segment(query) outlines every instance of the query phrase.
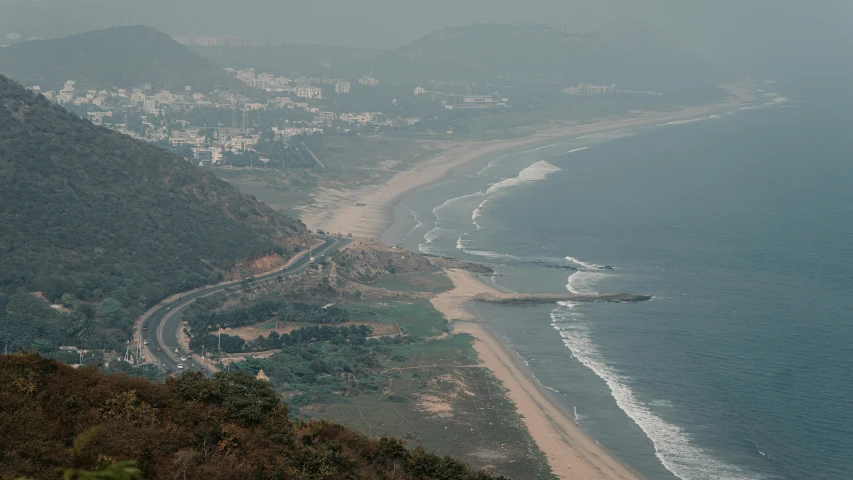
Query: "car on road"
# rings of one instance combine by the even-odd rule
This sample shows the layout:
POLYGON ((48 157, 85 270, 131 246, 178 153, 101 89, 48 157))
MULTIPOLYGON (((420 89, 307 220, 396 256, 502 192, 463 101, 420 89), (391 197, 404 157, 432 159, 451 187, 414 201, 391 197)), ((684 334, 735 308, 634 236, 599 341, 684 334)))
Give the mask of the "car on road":
POLYGON ((180 359, 181 361, 186 362, 187 360, 187 358, 185 357, 180 357, 180 359))
POLYGON ((157 352, 161 352, 162 351, 161 347, 157 347, 156 350, 157 352))
POLYGON ((177 368, 179 369, 183 369, 184 368, 182 364, 177 364, 177 368))
POLYGON ((148 340, 144 340, 143 344, 146 345, 150 344, 149 343, 149 342, 148 340))

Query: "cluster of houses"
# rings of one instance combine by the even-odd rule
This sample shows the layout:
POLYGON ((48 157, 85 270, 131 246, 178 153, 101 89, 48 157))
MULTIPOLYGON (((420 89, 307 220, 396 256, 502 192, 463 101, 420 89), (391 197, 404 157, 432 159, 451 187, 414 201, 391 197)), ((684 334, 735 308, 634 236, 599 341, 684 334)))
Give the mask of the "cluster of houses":
POLYGON ((239 93, 216 90, 205 94, 194 91, 192 86, 185 86, 182 91, 156 90, 149 83, 136 88, 86 89, 79 86, 75 80, 67 80, 60 90, 44 90, 39 86, 31 86, 31 90, 59 104, 81 108, 93 123, 107 126, 138 139, 154 142, 165 142, 174 147, 186 147, 192 150, 192 160, 219 164, 228 151, 237 154, 253 150, 262 134, 247 119, 252 117, 252 112, 283 111, 267 114, 279 119, 278 124, 264 129, 272 131, 276 140, 288 144, 294 137, 320 135, 333 131, 339 134, 348 134, 357 126, 411 126, 420 122, 420 118, 387 118, 380 112, 337 113, 323 108, 321 85, 333 86, 337 92, 349 93, 350 83, 340 79, 322 79, 302 77, 294 79, 255 73, 253 69, 239 70, 227 69, 249 86, 263 89, 267 93, 253 98, 239 93), (228 126, 218 123, 216 127, 201 127, 181 118, 181 114, 201 108, 218 109, 228 111, 232 120, 228 126), (305 112, 298 115, 288 115, 288 110, 305 112), (130 119, 136 119, 131 128, 130 119), (283 94, 271 96, 271 92, 283 94))

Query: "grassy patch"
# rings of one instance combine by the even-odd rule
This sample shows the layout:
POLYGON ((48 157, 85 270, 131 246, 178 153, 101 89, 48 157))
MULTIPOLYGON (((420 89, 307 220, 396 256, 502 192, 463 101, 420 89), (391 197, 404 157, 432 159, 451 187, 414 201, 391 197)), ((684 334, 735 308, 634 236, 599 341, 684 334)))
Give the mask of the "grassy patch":
POLYGON ((449 277, 442 272, 435 272, 430 274, 389 274, 372 283, 373 286, 397 291, 408 292, 424 292, 439 293, 453 289, 453 284, 449 277))
POLYGON ((434 309, 427 299, 406 299, 404 300, 392 300, 372 304, 364 303, 347 304, 347 308, 350 312, 350 320, 356 322, 381 323, 393 323, 398 325, 405 331, 407 335, 415 339, 422 339, 439 335, 446 331, 446 321, 439 312, 434 309))
POLYGON ((309 409, 312 415, 341 422, 372 436, 390 435, 406 439, 411 446, 422 445, 441 454, 453 454, 477 468, 490 468, 512 478, 553 478, 545 456, 534 443, 500 383, 486 368, 465 363, 477 359, 468 336, 459 336, 425 345, 395 345, 392 349, 397 359, 405 357, 406 361, 386 361, 395 368, 383 371, 384 382, 380 393, 357 396, 345 404, 314 405, 309 409))

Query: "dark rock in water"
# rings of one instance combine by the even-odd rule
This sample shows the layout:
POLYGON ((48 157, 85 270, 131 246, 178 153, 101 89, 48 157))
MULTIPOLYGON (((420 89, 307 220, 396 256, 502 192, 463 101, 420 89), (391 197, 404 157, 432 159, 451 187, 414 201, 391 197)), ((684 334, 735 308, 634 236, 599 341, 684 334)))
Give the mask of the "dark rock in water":
POLYGON ((576 267, 568 265, 561 265, 542 261, 532 262, 531 263, 548 268, 564 269, 569 270, 574 270, 574 271, 578 270, 576 267))
POLYGON ((648 295, 626 294, 574 294, 570 293, 566 294, 511 294, 481 293, 474 296, 474 299, 480 301, 508 305, 524 305, 553 303, 561 301, 584 302, 632 303, 636 303, 650 300, 652 297, 648 295))

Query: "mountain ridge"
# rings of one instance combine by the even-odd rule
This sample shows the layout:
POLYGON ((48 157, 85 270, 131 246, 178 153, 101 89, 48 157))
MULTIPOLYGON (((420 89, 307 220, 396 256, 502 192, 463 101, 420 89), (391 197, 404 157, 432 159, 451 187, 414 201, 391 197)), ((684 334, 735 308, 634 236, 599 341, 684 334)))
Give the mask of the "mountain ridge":
MULTIPOLYGON (((0 311, 10 297, 18 293, 40 291, 53 303, 67 294, 77 302, 102 302, 108 298, 120 300, 124 307, 145 308, 170 294, 219 281, 242 262, 273 253, 287 259, 311 241, 303 224, 281 214, 180 157, 148 143, 93 125, 0 75, 0 199, 5 207, 0 212, 0 311)), ((121 323, 119 330, 128 328, 127 323, 121 323)))
POLYGON ((192 86, 195 91, 209 92, 215 88, 240 89, 242 85, 210 62, 156 29, 144 26, 125 26, 87 32, 51 40, 35 40, 19 43, 0 49, 0 73, 26 85, 38 85, 44 89, 59 89, 66 80, 74 80, 83 88, 131 88, 150 83, 153 88, 183 91, 184 86, 192 86))

